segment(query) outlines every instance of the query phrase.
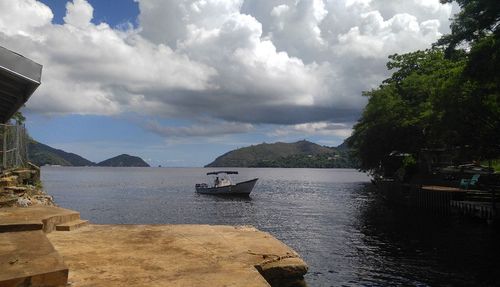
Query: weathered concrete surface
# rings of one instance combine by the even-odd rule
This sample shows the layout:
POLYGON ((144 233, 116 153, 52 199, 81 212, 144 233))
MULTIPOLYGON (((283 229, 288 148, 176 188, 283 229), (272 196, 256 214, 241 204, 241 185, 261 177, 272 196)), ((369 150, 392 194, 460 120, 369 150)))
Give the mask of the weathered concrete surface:
POLYGON ((63 223, 56 225, 56 230, 59 231, 71 231, 82 227, 88 224, 89 223, 88 220, 84 220, 78 219, 79 220, 75 220, 63 223))
POLYGON ((64 263, 62 258, 49 241, 41 230, 35 231, 25 231, 0 233, 0 287, 29 286, 35 287, 42 286, 66 286, 68 275, 68 268, 64 263))
POLYGON ((54 230, 56 225, 71 221, 77 220, 81 217, 78 212, 53 206, 33 206, 24 208, 18 207, 4 208, 0 208, 0 232, 5 232, 23 230, 31 230, 42 229, 46 232, 50 232, 54 230))
POLYGON ((250 227, 195 225, 90 225, 70 232, 54 232, 46 235, 63 257, 70 270, 68 282, 73 286, 249 286, 270 286, 257 269, 262 270, 264 275, 269 277, 274 286, 299 286, 304 283, 300 279, 307 271, 307 266, 297 253, 269 234, 250 227))

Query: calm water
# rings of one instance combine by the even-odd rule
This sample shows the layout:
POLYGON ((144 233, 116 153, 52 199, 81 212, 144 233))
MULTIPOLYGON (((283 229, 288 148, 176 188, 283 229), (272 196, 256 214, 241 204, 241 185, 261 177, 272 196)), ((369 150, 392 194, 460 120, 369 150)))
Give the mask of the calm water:
POLYGON ((204 174, 211 169, 193 168, 83 168, 43 167, 42 178, 46 191, 53 196, 58 204, 64 207, 80 211, 82 217, 101 224, 142 224, 175 224, 179 223, 210 224, 253 225, 260 229, 271 233, 300 253, 310 266, 306 280, 310 286, 499 286, 500 282, 497 274, 500 269, 500 236, 490 227, 480 224, 436 217, 427 217, 412 211, 396 210, 385 205, 371 185, 367 176, 352 170, 330 169, 239 169, 241 180, 260 177, 250 199, 213 197, 194 193, 194 184, 206 180, 204 174))

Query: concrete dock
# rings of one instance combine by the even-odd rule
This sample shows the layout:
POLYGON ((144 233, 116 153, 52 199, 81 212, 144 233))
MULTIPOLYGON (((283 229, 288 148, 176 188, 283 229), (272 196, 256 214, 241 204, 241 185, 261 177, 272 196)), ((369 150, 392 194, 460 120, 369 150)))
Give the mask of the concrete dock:
POLYGON ((74 286, 256 286, 269 286, 263 275, 270 281, 280 281, 280 287, 283 280, 291 281, 302 278, 307 269, 305 264, 294 251, 267 233, 259 231, 252 227, 214 226, 204 225, 91 225, 72 232, 53 232, 47 236, 63 257, 70 270, 69 282, 74 286))
POLYGON ((46 206, 48 207, 0 209, 0 271, 0 287, 21 286, 233 286, 305 286, 303 276, 307 271, 307 265, 296 252, 269 234, 248 226, 172 225, 84 225, 74 211, 46 206))

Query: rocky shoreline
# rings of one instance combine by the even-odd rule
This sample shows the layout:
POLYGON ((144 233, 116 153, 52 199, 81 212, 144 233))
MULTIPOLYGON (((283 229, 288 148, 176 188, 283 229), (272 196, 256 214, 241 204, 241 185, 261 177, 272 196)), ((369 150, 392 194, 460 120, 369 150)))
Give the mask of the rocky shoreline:
POLYGON ((31 164, 26 168, 19 168, 3 170, 0 174, 0 207, 24 207, 41 205, 48 206, 55 206, 53 198, 43 191, 40 179, 40 168, 31 164))

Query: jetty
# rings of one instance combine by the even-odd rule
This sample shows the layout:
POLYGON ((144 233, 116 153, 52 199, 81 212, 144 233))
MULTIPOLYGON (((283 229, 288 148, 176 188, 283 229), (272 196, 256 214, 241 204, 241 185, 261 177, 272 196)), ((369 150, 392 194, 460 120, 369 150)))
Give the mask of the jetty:
POLYGON ((30 286, 228 286, 306 286, 302 278, 309 268, 296 252, 270 234, 249 226, 177 225, 95 225, 81 219, 78 212, 53 206, 20 207, 0 208, 0 287, 30 286))
POLYGON ((499 222, 500 216, 499 208, 500 200, 500 186, 493 184, 483 185, 483 189, 468 189, 460 188, 457 183, 455 187, 447 185, 423 185, 386 180, 377 182, 376 186, 390 203, 414 209, 426 211, 428 213, 436 215, 456 215, 465 217, 478 219, 490 223, 499 222))

